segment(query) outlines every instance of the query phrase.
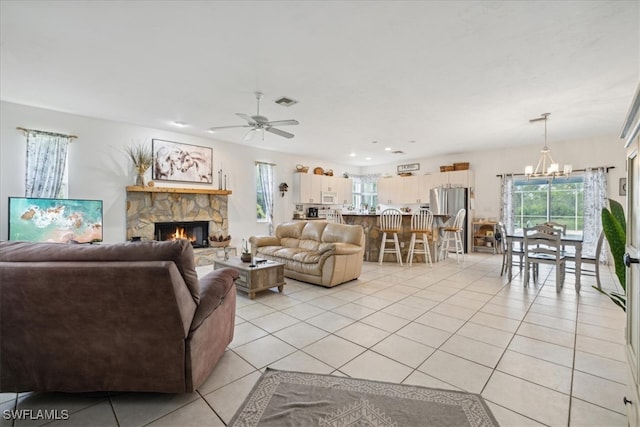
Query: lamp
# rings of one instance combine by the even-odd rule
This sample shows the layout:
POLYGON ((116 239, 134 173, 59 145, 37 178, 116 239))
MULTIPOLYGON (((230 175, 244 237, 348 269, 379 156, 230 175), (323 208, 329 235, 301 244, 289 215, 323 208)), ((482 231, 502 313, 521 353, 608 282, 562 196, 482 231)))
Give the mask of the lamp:
POLYGON ((532 164, 525 167, 525 175, 528 177, 549 177, 554 178, 558 176, 567 176, 571 174, 572 170, 572 164, 564 164, 561 172, 560 169, 559 164, 554 161, 550 154, 550 151, 547 145, 547 120, 550 113, 543 113, 540 118, 537 118, 529 120, 530 123, 544 121, 545 131, 544 135, 545 139, 545 144, 541 152, 540 158, 534 171, 532 164))

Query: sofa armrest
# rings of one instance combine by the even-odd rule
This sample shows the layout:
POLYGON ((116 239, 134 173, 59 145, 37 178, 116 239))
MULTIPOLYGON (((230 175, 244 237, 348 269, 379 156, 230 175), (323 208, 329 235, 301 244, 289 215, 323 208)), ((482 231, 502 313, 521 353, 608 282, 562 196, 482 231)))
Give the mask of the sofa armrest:
POLYGON ((200 281, 200 302, 192 320, 190 331, 197 329, 211 313, 221 305, 230 291, 235 291, 234 283, 239 276, 239 272, 232 268, 221 268, 213 271, 204 276, 200 281))
POLYGON ((362 251, 365 249, 361 246, 356 245, 348 243, 334 243, 335 247, 335 254, 338 255, 345 255, 356 254, 362 251))
POLYGON ((250 244, 254 247, 271 246, 281 246, 280 239, 274 236, 251 236, 249 240, 250 244))

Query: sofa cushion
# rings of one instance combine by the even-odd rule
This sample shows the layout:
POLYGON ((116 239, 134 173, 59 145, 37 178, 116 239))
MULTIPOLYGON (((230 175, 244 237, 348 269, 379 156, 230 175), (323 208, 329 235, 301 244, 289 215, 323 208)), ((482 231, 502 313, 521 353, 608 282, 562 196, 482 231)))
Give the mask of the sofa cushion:
POLYGON ((195 302, 199 304, 200 290, 191 243, 186 240, 163 241, 151 241, 131 242, 112 244, 90 244, 37 243, 16 241, 8 241, 0 242, 0 262, 33 262, 56 261, 174 261, 195 302))
POLYGON ((190 329, 192 331, 198 328, 209 316, 216 309, 223 303, 229 291, 233 289, 233 285, 235 281, 239 276, 239 272, 231 268, 222 268, 210 272, 201 279, 201 301, 194 315, 190 329))

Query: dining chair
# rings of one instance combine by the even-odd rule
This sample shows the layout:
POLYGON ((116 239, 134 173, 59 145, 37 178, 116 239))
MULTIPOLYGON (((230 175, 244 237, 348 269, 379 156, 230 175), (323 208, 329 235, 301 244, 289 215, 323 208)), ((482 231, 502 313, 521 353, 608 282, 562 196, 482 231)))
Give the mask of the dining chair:
POLYGON ((335 212, 335 222, 341 224, 346 224, 346 223, 343 217, 342 213, 340 209, 336 209, 335 212))
MULTIPOLYGON (((594 255, 582 254, 580 258, 581 264, 581 269, 580 271, 581 275, 592 276, 596 277, 597 288, 601 290, 600 269, 600 258, 605 237, 603 229, 599 236, 596 247, 595 253, 594 255), (590 265, 588 264, 594 265, 594 270, 587 269, 583 268, 585 264, 590 265)), ((576 259, 574 254, 567 254, 567 261, 575 263, 576 259)), ((567 265, 567 271, 575 271, 575 266, 567 265)))
POLYGON ((464 220, 466 213, 466 209, 460 209, 456 214, 454 221, 452 226, 443 228, 444 235, 440 251, 440 255, 439 259, 444 260, 449 252, 449 246, 452 241, 455 246, 456 260, 459 264, 461 255, 463 262, 464 260, 464 246, 463 242, 464 220))
POLYGON ((329 222, 333 223, 337 222, 336 217, 336 211, 334 210, 328 210, 324 215, 326 221, 329 222))
POLYGON ((412 213, 410 228, 411 236, 409 248, 406 261, 411 267, 414 255, 416 252, 415 247, 416 243, 422 245, 422 251, 418 251, 418 253, 422 252, 425 257, 425 263, 428 263, 430 267, 433 267, 431 257, 429 241, 432 237, 433 215, 429 209, 421 208, 412 213))
POLYGON ((382 265, 383 259, 385 253, 394 253, 396 256, 396 261, 402 266, 402 258, 398 238, 398 234, 401 230, 402 226, 402 213, 400 210, 391 208, 392 209, 386 209, 382 211, 379 218, 380 220, 380 231, 383 233, 382 236, 379 258, 379 264, 382 265), (386 243, 393 243, 394 247, 392 248, 387 248, 386 243), (392 238, 387 238, 388 233, 392 235, 392 238))
MULTIPOLYGON (((508 245, 510 244, 507 238, 506 226, 501 222, 498 223, 498 228, 500 235, 500 248, 502 252, 502 264, 501 269, 500 276, 504 275, 507 271, 509 261, 508 256, 508 245)), ((522 242, 517 249, 513 243, 511 243, 512 247, 512 259, 511 257, 512 266, 517 264, 513 261, 513 257, 518 256, 519 260, 518 265, 521 272, 523 265, 523 259, 524 253, 522 247, 522 242)))
POLYGON ((567 229, 567 228, 566 224, 561 224, 553 221, 549 221, 542 224, 556 229, 560 229, 562 231, 562 235, 566 235, 567 229))
POLYGON ((529 271, 533 270, 533 281, 536 282, 538 276, 540 264, 547 264, 555 266, 556 283, 556 291, 559 293, 564 283, 566 268, 566 256, 562 250, 561 237, 561 230, 544 225, 537 225, 523 230, 523 242, 525 273, 524 278, 524 286, 527 287, 529 282, 529 271))

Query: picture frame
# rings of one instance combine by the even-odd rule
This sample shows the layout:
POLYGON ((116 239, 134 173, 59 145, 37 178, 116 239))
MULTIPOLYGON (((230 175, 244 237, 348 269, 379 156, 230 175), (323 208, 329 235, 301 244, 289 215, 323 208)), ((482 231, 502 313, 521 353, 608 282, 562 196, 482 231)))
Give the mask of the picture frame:
POLYGON ((620 178, 619 181, 619 195, 622 196, 626 196, 627 192, 627 178, 620 178))
POLYGON ((152 179, 160 181, 174 181, 189 182, 213 184, 213 148, 157 139, 152 139, 153 164, 152 171, 152 179))
POLYGON ((411 164, 398 165, 397 168, 397 173, 404 173, 414 171, 418 171, 420 168, 420 163, 413 163, 411 164))

